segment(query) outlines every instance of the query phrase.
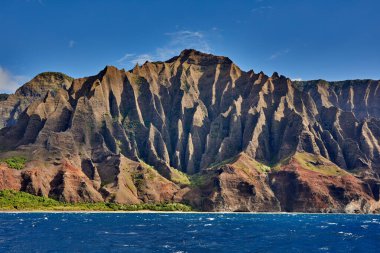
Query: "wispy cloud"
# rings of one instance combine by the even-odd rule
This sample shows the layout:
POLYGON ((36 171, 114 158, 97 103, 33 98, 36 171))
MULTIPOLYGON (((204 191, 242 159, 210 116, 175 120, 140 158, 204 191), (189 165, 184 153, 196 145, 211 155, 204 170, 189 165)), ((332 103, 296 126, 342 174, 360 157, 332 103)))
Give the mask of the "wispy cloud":
POLYGON ((152 55, 148 54, 143 54, 135 55, 137 54, 126 53, 123 57, 118 60, 117 61, 118 64, 122 65, 126 65, 126 63, 130 63, 134 65, 137 64, 141 65, 147 61, 154 61, 154 57, 152 55))
MULTIPOLYGON (((163 34, 169 39, 164 46, 156 48, 153 52, 145 53, 141 54, 129 53, 126 54, 116 62, 120 65, 124 65, 137 64, 135 63, 142 64, 147 61, 151 61, 166 60, 176 55, 184 49, 189 48, 195 49, 206 53, 210 53, 212 51, 204 33, 200 31, 180 30, 181 31, 170 32, 163 34)), ((213 28, 212 31, 216 31, 213 28)))
POLYGON ((289 53, 290 50, 288 49, 284 49, 286 50, 282 50, 274 53, 269 57, 269 60, 273 60, 288 53, 289 53))
POLYGON ((125 62, 126 61, 131 59, 131 56, 132 58, 135 54, 126 53, 123 57, 116 61, 119 63, 120 63, 120 64, 125 62))
POLYGON ((14 93, 17 88, 18 88, 24 83, 29 80, 27 77, 18 75, 14 75, 7 70, 1 66, 0 67, 0 93, 14 93))
POLYGON ((302 81, 303 79, 299 77, 297 78, 291 78, 292 81, 302 81))
POLYGON ((268 5, 266 6, 262 6, 256 7, 251 10, 253 12, 258 12, 268 10, 273 8, 272 6, 268 5))
POLYGON ((140 64, 140 65, 146 62, 147 61, 152 62, 150 61, 154 61, 154 57, 152 55, 148 54, 141 54, 139 55, 138 55, 131 60, 131 63, 136 64, 140 64))
POLYGON ((73 48, 75 46, 76 42, 77 41, 71 40, 70 40, 68 44, 69 49, 70 48, 73 48))

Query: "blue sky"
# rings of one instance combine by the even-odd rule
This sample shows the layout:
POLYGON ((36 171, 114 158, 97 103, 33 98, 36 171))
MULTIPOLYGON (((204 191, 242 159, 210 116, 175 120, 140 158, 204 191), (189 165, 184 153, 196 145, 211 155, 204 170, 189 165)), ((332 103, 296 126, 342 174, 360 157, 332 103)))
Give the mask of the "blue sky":
POLYGON ((0 11, 0 92, 12 92, 20 85, 39 73, 46 71, 59 71, 75 77, 80 77, 96 74, 107 65, 114 65, 120 68, 131 69, 136 62, 141 63, 145 61, 166 60, 179 53, 183 48, 193 48, 218 55, 228 56, 244 70, 252 69, 256 72, 263 71, 269 75, 276 71, 293 79, 309 80, 314 79, 338 80, 363 78, 380 79, 380 0, 302 0, 200 1, 181 0, 165 1, 146 1, 140 0, 122 1, 110 0, 106 1, 94 0, 90 1, 30 0, 2 0, 0 11))

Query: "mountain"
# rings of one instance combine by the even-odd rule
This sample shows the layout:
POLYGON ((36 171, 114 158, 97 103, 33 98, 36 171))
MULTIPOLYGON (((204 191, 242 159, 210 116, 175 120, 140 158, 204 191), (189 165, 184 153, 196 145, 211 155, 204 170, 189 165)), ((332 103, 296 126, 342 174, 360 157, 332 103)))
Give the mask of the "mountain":
POLYGON ((147 62, 128 71, 109 66, 94 76, 75 79, 60 73, 42 73, 10 95, 0 99, 0 157, 0 189, 12 189, 71 202, 102 201, 131 204, 138 203, 179 202, 188 204, 199 210, 218 211, 358 212, 363 213, 380 212, 379 192, 380 186, 380 81, 360 80, 329 82, 322 80, 295 82, 275 72, 270 76, 252 71, 244 72, 228 58, 206 54, 193 50, 183 50, 180 55, 164 62, 147 62), (26 163, 21 170, 14 169, 8 160, 25 157, 26 163))

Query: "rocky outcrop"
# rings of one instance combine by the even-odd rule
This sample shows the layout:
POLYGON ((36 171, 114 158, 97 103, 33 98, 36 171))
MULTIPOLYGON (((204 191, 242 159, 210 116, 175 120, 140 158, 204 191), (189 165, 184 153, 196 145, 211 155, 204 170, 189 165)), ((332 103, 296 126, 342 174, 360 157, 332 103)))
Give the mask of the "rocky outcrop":
POLYGON ((306 153, 296 153, 296 154, 272 170, 268 175, 273 192, 280 203, 282 211, 291 212, 317 212, 340 213, 344 212, 349 213, 366 213, 379 212, 380 204, 375 197, 376 192, 372 190, 367 182, 356 177, 350 173, 345 171, 321 156, 317 156, 306 153))
POLYGON ((0 94, 0 129, 5 127, 9 127, 14 125, 17 121, 21 113, 34 101, 39 100, 42 98, 50 91, 54 93, 61 89, 68 89, 70 86, 73 78, 61 73, 53 72, 45 72, 38 75, 30 81, 18 89, 15 93, 11 95, 5 94, 0 94))
MULTIPOLYGON (((69 166, 78 169, 76 179, 68 180, 51 196, 69 201, 114 201, 122 203, 185 201, 203 210, 258 211, 345 211, 351 203, 351 211, 365 202, 374 207, 380 169, 380 81, 360 80, 337 82, 316 81, 294 82, 276 73, 271 76, 251 71, 242 71, 229 58, 206 54, 193 50, 184 50, 180 55, 165 62, 148 62, 129 71, 120 70, 109 65, 97 75, 84 78, 72 79, 62 74, 52 73, 41 74, 9 96, 0 101, 0 122, 4 128, 0 130, 0 158, 10 157, 14 154, 25 156, 35 168, 61 171, 69 166), (282 171, 272 169, 291 157, 304 153, 323 158, 351 175, 341 180, 302 170, 305 166, 281 166, 282 171), (208 179, 195 187, 189 187, 177 180, 187 178, 185 174, 208 179), (319 184, 326 184, 326 189, 317 196, 314 188, 308 186, 304 179, 309 177, 319 184), (295 185, 301 185, 299 195, 289 200, 279 193, 290 190, 295 185), (329 185, 349 190, 344 200, 332 197, 333 191, 329 185), (143 175, 141 180, 134 181, 134 174, 143 175), (268 172, 257 170, 263 166, 270 168, 268 172), (143 167, 145 163, 154 166, 153 170, 143 167), (229 159, 238 157, 237 162, 226 163, 229 159), (314 205, 309 205, 308 199, 313 199, 314 205)), ((9 172, 5 177, 18 177, 16 172, 9 172)), ((373 209, 361 207, 360 212, 368 212, 373 209)), ((31 185, 26 191, 33 192, 35 187, 31 185)), ((51 190, 40 190, 43 195, 51 190)), ((56 177, 58 172, 51 173, 56 177)))
POLYGON ((272 212, 281 211, 280 203, 270 187, 269 180, 266 169, 268 167, 255 161, 244 154, 239 155, 225 162, 203 171, 193 178, 193 185, 180 191, 178 195, 182 197, 183 201, 201 210, 210 211, 254 212, 272 212))
POLYGON ((174 202, 174 197, 180 187, 160 175, 155 169, 144 163, 135 162, 121 156, 112 156, 101 164, 94 165, 89 161, 84 161, 82 167, 76 167, 67 160, 62 161, 62 165, 48 166, 42 164, 38 161, 29 162, 27 167, 22 170, 16 170, 9 167, 4 163, 0 163, 0 189, 10 189, 27 192, 36 195, 50 197, 61 201, 70 202, 98 202, 103 201, 127 204, 150 203, 159 203, 174 202))

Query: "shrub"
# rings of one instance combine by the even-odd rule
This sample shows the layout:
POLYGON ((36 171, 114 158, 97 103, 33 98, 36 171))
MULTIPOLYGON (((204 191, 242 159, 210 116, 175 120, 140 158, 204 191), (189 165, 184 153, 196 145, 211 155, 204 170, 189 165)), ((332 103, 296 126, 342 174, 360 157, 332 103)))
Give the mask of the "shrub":
POLYGON ((3 162, 7 164, 8 166, 8 167, 19 170, 24 169, 25 165, 27 161, 27 159, 23 157, 17 156, 13 157, 7 158, 6 159, 0 160, 0 162, 3 162))
POLYGON ((180 203, 150 203, 134 204, 130 205, 105 202, 89 203, 91 202, 73 203, 61 202, 50 198, 32 195, 24 192, 20 192, 12 190, 2 190, 0 193, 0 210, 41 210, 82 211, 134 211, 144 210, 161 211, 192 211, 191 207, 180 203))

